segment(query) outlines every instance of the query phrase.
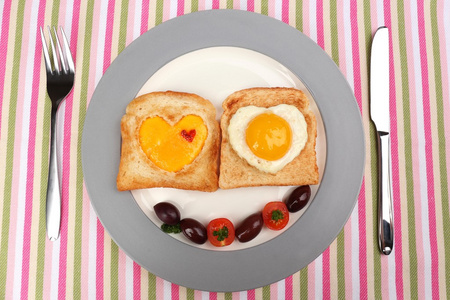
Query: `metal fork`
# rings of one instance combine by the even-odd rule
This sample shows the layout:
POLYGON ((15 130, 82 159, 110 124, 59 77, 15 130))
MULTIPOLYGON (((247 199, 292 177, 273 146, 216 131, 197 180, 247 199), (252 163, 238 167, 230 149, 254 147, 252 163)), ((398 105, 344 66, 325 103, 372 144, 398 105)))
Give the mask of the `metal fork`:
POLYGON ((58 168, 56 152, 56 115, 60 104, 70 92, 74 84, 75 70, 74 63, 66 36, 62 27, 60 27, 63 44, 63 49, 62 47, 55 27, 53 27, 53 34, 56 41, 56 49, 50 27, 48 27, 51 51, 53 62, 53 66, 50 60, 50 55, 47 46, 42 27, 40 28, 43 52, 45 61, 47 80, 47 91, 52 103, 51 116, 51 134, 49 167, 46 203, 46 220, 47 234, 50 241, 55 241, 59 238, 61 215, 61 195, 58 172, 58 168))

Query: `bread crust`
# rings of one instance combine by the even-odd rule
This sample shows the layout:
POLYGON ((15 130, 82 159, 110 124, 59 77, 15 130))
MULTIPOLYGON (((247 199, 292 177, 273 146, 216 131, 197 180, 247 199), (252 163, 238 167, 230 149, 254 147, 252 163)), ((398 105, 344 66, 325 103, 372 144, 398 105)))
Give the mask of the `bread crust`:
POLYGON ((315 116, 309 107, 309 100, 303 92, 297 89, 291 88, 251 88, 235 92, 227 97, 222 105, 224 112, 221 118, 221 126, 222 136, 220 160, 220 168, 219 187, 222 189, 229 189, 241 187, 266 186, 307 185, 314 184, 318 184, 319 176, 315 150, 317 131, 315 116), (274 174, 270 174, 259 170, 255 167, 249 164, 234 151, 229 141, 228 134, 228 127, 231 118, 239 108, 251 105, 261 107, 269 107, 278 105, 280 104, 289 104, 297 107, 304 116, 307 124, 307 128, 308 138, 304 148, 299 155, 289 163, 281 170, 274 174))
POLYGON ((122 148, 117 183, 117 187, 119 191, 158 187, 164 187, 211 192, 218 189, 218 164, 220 140, 219 124, 216 120, 216 110, 210 101, 194 94, 170 91, 164 92, 154 92, 140 96, 130 102, 126 109, 126 113, 121 120, 122 148), (169 124, 175 125, 180 119, 189 114, 196 115, 202 118, 208 130, 208 134, 202 149, 194 161, 176 172, 169 172, 158 167, 146 156, 139 142, 139 131, 143 121, 150 117, 159 116, 166 120, 169 124))

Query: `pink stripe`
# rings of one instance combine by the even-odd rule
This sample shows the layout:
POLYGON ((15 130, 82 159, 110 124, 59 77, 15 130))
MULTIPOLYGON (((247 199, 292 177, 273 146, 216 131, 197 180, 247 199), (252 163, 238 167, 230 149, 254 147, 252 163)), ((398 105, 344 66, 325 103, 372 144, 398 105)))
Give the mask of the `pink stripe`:
MULTIPOLYGON (((365 186, 365 180, 363 180, 360 193, 358 197, 359 239, 360 248, 359 251, 360 298, 368 298, 367 281, 367 258, 366 229, 365 186)), ((361 76, 359 48, 357 11, 358 7, 354 2, 350 9, 352 36, 353 71, 354 75, 354 93, 360 110, 362 110, 361 76)))
POLYGON ((275 18, 275 1, 268 1, 268 15, 271 17, 275 18))
MULTIPOLYGON (((390 67, 390 119, 391 156, 392 184, 394 220, 394 245, 395 249, 394 253, 395 257, 395 271, 396 293, 398 299, 403 299, 403 269, 402 246, 402 223, 401 208, 400 185, 399 157, 398 146, 397 118, 396 101, 395 72, 394 67, 390 67)), ((391 30, 391 21, 390 2, 389 0, 384 0, 384 15, 385 25, 391 30)), ((394 57, 392 38, 392 31, 391 31, 390 40, 390 65, 394 66, 393 56, 394 57)))
MULTIPOLYGON (((148 30, 148 26, 149 10, 149 0, 144 0, 142 4, 141 19, 141 34, 142 34, 148 30)), ((181 1, 183 0, 178 0, 181 1)))
POLYGON ((170 14, 171 2, 169 1, 164 1, 163 4, 163 22, 169 20, 170 18, 170 14))
POLYGON ((313 262, 309 264, 307 268, 308 276, 307 281, 308 287, 308 297, 309 299, 313 299, 317 298, 315 296, 315 261, 313 261, 313 262))
POLYGON ((303 33, 308 36, 310 36, 310 30, 309 5, 309 1, 303 1, 303 33))
POLYGON ((293 299, 293 276, 291 275, 285 279, 285 296, 284 294, 285 299, 293 299))
MULTIPOLYGON (((157 277, 156 278, 156 282, 155 287, 156 285, 156 299, 164 299, 164 282, 161 278, 157 277)), ((124 299, 123 297, 122 299, 124 299)))
MULTIPOLYGON (((247 299, 250 300, 255 300, 256 296, 255 290, 254 289, 252 290, 248 290, 247 293, 247 299)), ((233 298, 231 299, 238 299, 240 298, 234 297, 234 295, 233 293, 233 298)))
MULTIPOLYGON (((43 293, 43 299, 50 299, 51 290, 52 282, 52 264, 53 242, 49 241, 46 237, 45 246, 45 263, 44 272, 43 293)), ((11 298, 7 298, 5 299, 9 299, 11 298)))
POLYGON ((104 291, 104 255, 104 229, 99 220, 97 218, 97 226, 96 249, 96 295, 97 299, 103 299, 104 291))
MULTIPOLYGON (((22 271, 22 288, 21 299, 28 299, 29 266, 30 258, 30 250, 31 228, 32 218, 33 196, 34 168, 35 147, 36 141, 36 131, 37 109, 37 105, 39 98, 40 69, 42 48, 37 45, 41 44, 39 40, 40 33, 36 29, 35 33, 37 46, 35 48, 34 62, 33 79, 31 100, 30 117, 28 151, 28 166, 26 194, 26 199, 24 233, 22 271)), ((38 26, 43 26, 45 7, 44 3, 42 1, 39 6, 37 22, 38 26)))
POLYGON ((133 262, 133 298, 136 299, 140 299, 141 297, 141 268, 137 263, 133 262))
MULTIPOLYGON (((126 299, 126 254, 120 249, 119 248, 118 267, 118 291, 119 299, 126 299)), ((102 282, 103 284, 103 279, 102 282)))
MULTIPOLYGON (((255 12, 254 11, 254 0, 247 0, 247 11, 255 12)), ((236 0, 235 2, 237 2, 236 0)))
POLYGON ((89 264, 89 228, 90 224, 89 220, 90 216, 90 200, 84 182, 83 183, 83 193, 82 216, 82 245, 81 252, 82 250, 81 257, 81 299, 88 299, 88 292, 89 264))
POLYGON ((174 300, 178 300, 179 298, 179 286, 175 284, 172 283, 171 286, 171 299, 174 300))
POLYGON ((220 1, 218 0, 212 0, 212 9, 219 9, 220 7, 220 1))
POLYGON ((184 9, 185 1, 183 0, 178 0, 177 9, 177 16, 180 16, 184 14, 184 9))
POLYGON ((316 12, 317 18, 316 16, 317 28, 317 44, 323 49, 325 48, 324 41, 324 32, 323 13, 323 0, 317 0, 316 5, 316 12))
MULTIPOLYGON (((422 209, 420 176, 419 160, 417 146, 419 144, 418 139, 416 102, 417 98, 416 93, 416 84, 414 62, 414 56, 412 40, 411 12, 410 3, 406 3, 405 7, 405 32, 407 37, 406 42, 408 69, 409 97, 410 99, 410 118, 412 151, 412 159, 413 175, 414 189, 415 223, 416 245, 416 254, 418 258, 423 258, 424 256, 422 229, 422 209)), ((417 285, 419 299, 425 297, 424 284, 425 281, 423 260, 418 259, 417 264, 417 276, 418 280, 417 285)))
POLYGON ((282 21, 287 24, 289 24, 289 0, 282 0, 282 21))
MULTIPOLYGON (((105 34, 105 46, 103 58, 103 73, 104 73, 111 63, 112 40, 113 30, 114 17, 114 12, 115 4, 114 0, 109 0, 108 5, 107 18, 105 34)), ((100 31, 96 31, 97 35, 100 31)), ((101 50, 95 49, 99 52, 101 50)))
POLYGON ((2 127, 1 129, 2 119, 3 96, 4 90, 4 83, 6 76, 5 76, 7 56, 7 52, 9 36, 9 31, 10 13, 11 5, 12 1, 5 1, 4 4, 2 18, 3 18, 2 23, 2 29, 0 43, 0 53, 2 53, 0 62, 0 137, 1 139, 2 127))
POLYGON ((217 293, 215 292, 210 292, 209 295, 209 299, 212 300, 217 300, 217 293))
POLYGON ((425 26, 424 1, 420 0, 418 3, 418 21, 422 77, 422 94, 424 109, 425 144, 427 184, 428 190, 427 196, 428 200, 429 235, 431 252, 431 273, 432 291, 433 299, 439 299, 439 263, 436 228, 436 217, 435 204, 433 162, 433 145, 431 125, 431 113, 428 74, 428 67, 426 41, 425 26))
POLYGON ((133 41, 134 37, 134 30, 135 9, 136 11, 135 6, 136 6, 135 1, 129 1, 128 4, 128 11, 127 24, 126 41, 126 45, 128 45, 133 41))
POLYGON ((330 291, 330 248, 328 247, 322 254, 322 279, 323 299, 329 299, 331 298, 330 291))
POLYGON ((271 284, 270 287, 270 299, 278 299, 278 282, 271 284))

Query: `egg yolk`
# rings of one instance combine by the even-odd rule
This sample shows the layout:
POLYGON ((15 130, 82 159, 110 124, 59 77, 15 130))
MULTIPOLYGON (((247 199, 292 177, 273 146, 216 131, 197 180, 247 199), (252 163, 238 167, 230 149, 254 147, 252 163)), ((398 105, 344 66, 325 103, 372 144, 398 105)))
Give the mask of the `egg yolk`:
POLYGON ((186 165, 191 163, 200 153, 207 137, 207 128, 203 121, 199 116, 193 115, 187 115, 174 125, 170 125, 162 118, 158 116, 146 119, 141 125, 139 133, 139 138, 141 146, 148 158, 160 168, 170 172, 176 172, 180 170, 186 165))
POLYGON ((246 130, 246 142, 251 150, 257 157, 270 161, 278 160, 284 156, 288 151, 291 145, 292 135, 291 127, 287 121, 281 117, 273 113, 264 113, 257 116, 250 121, 246 130))

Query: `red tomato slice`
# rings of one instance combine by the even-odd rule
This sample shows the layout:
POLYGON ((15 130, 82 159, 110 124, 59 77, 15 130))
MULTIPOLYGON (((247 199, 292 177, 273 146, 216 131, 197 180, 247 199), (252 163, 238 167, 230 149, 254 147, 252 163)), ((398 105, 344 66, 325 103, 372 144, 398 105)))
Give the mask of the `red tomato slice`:
POLYGON ((277 201, 273 202, 270 202, 266 204, 264 208, 262 213, 264 222, 267 227, 272 230, 280 230, 284 228, 288 224, 289 220, 289 212, 284 202, 277 201))
POLYGON ((208 239, 213 246, 220 247, 230 245, 234 241, 235 237, 235 230, 233 225, 231 221, 225 218, 218 218, 211 221, 210 222, 207 227, 207 233, 208 239))

